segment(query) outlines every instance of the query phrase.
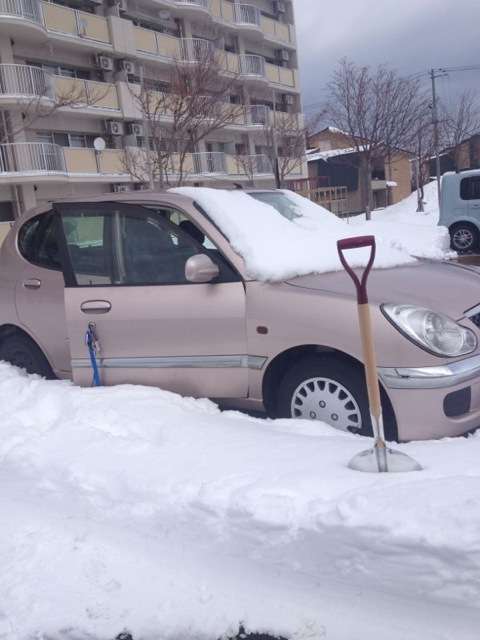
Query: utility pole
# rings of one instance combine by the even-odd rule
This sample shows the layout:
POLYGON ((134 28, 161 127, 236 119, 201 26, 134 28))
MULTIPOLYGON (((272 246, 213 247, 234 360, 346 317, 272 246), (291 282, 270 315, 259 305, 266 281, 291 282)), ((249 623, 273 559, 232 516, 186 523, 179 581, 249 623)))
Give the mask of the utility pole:
POLYGON ((436 168, 436 176, 438 191, 438 195, 439 205, 441 202, 441 167, 440 160, 439 137, 438 99, 437 101, 436 80, 437 78, 446 75, 446 71, 441 68, 436 69, 432 68, 430 72, 432 87, 432 120, 434 136, 434 145, 436 168))

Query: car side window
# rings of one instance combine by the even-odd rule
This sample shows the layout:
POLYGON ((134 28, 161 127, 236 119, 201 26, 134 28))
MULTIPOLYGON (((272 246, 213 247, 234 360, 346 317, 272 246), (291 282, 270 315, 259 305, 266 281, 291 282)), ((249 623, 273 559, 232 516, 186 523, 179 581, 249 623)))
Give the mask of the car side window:
POLYGON ((462 200, 480 200, 480 177, 474 176, 470 177, 462 178, 460 185, 460 196, 462 200))
POLYGON ((56 270, 62 269, 57 232, 57 227, 55 219, 52 215, 45 214, 28 220, 20 229, 18 239, 18 245, 20 253, 28 262, 47 269, 56 270))
POLYGON ((110 218, 101 214, 97 214, 86 211, 73 215, 62 215, 62 221, 68 254, 77 285, 82 286, 109 285, 114 283, 113 258, 111 251, 110 233, 110 218))
POLYGON ((131 205, 116 205, 109 203, 101 203, 97 205, 76 205, 63 211, 61 216, 74 282, 77 286, 190 284, 185 277, 185 264, 190 257, 199 253, 207 253, 199 239, 180 226, 171 223, 166 215, 155 210, 131 205))

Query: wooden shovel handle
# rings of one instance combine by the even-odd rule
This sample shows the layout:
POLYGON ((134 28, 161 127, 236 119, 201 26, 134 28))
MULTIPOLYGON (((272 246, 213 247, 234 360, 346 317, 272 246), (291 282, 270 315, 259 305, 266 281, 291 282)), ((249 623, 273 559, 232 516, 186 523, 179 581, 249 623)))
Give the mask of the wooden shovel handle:
POLYGON ((384 440, 382 411, 380 389, 377 370, 377 364, 373 336, 373 330, 367 292, 367 281, 375 259, 376 251, 375 236, 360 236, 337 241, 337 247, 339 256, 343 266, 354 282, 357 292, 358 312, 364 364, 365 368, 370 411, 375 422, 374 429, 376 446, 385 446, 384 440), (371 251, 369 260, 360 280, 346 259, 344 253, 348 250, 363 247, 370 247, 371 251))
MULTIPOLYGON (((367 389, 371 414, 372 414, 379 424, 382 418, 382 409, 380 391, 377 369, 377 363, 373 337, 373 333, 370 310, 369 304, 360 304, 358 307, 358 312, 365 370, 367 383, 367 389)), ((377 435, 383 436, 382 433, 377 435)))
POLYGON ((368 304, 367 285, 367 280, 375 260, 376 252, 376 244, 374 236, 358 236, 337 241, 337 248, 340 260, 345 269, 350 276, 354 283, 357 291, 357 296, 358 304, 368 304), (371 251, 369 260, 360 280, 354 270, 348 263, 343 252, 347 250, 364 247, 370 247, 371 251))

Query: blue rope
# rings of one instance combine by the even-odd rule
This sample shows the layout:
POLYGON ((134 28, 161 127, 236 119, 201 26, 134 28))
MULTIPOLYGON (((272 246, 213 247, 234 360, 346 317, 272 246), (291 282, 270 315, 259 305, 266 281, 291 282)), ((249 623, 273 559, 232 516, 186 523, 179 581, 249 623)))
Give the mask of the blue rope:
POLYGON ((85 335, 85 343, 87 347, 89 352, 90 360, 93 372, 92 386, 101 386, 100 376, 97 361, 96 352, 97 354, 97 341, 93 326, 89 325, 87 331, 85 335))

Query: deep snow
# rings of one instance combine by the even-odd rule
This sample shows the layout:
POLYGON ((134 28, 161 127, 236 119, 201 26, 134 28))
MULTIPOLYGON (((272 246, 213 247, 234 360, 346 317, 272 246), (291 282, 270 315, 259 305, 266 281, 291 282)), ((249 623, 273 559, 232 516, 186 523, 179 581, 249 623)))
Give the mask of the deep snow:
MULTIPOLYGON (((449 235, 446 228, 436 226, 430 218, 429 224, 418 223, 414 215, 407 220, 403 217, 385 215, 380 219, 378 214, 373 221, 356 220, 352 225, 340 219, 324 208, 290 191, 283 192, 292 202, 301 216, 292 221, 282 216, 272 207, 256 200, 242 191, 230 191, 193 187, 183 187, 172 190, 193 198, 203 207, 228 238, 234 248, 244 259, 249 276, 262 281, 278 281, 301 275, 339 270, 343 268, 338 257, 336 243, 338 239, 358 235, 376 235, 377 253, 375 268, 386 268, 414 262, 417 257, 439 260, 451 256, 449 235)), ((362 249, 349 252, 349 262, 354 266, 364 266, 369 256, 369 250, 362 249)), ((408 198, 407 208, 411 210, 411 202, 408 198)))
POLYGON ((419 460, 426 470, 408 475, 374 476, 352 472, 345 466, 352 455, 370 444, 360 437, 341 433, 319 423, 292 421, 265 421, 232 412, 221 413, 211 401, 186 399, 157 389, 128 386, 84 390, 62 381, 48 382, 0 363, 0 492, 2 523, 0 530, 0 639, 5 640, 112 638, 126 628, 138 639, 161 640, 215 639, 244 623, 250 629, 281 634, 295 640, 477 640, 480 622, 480 437, 400 446, 419 460))

